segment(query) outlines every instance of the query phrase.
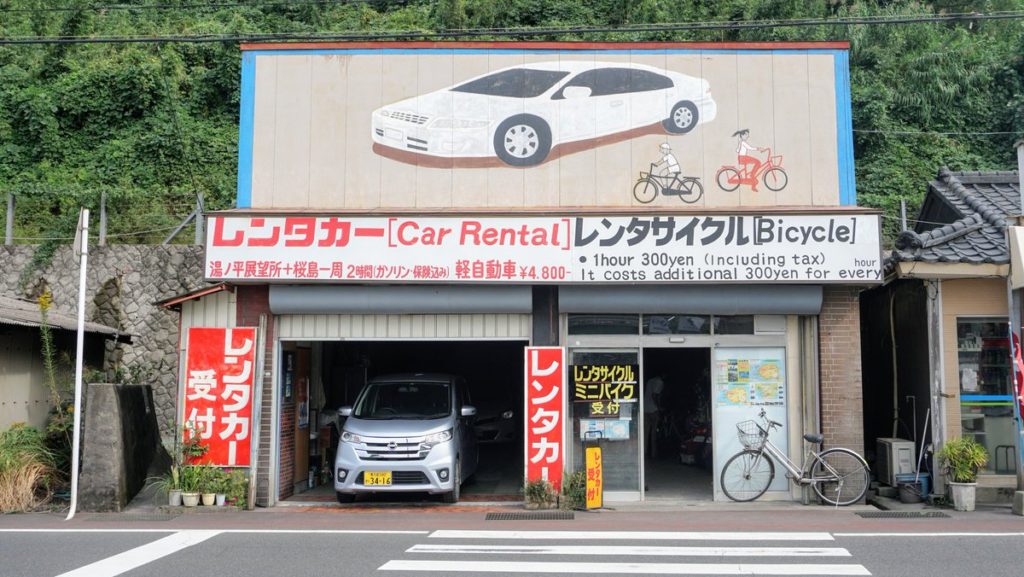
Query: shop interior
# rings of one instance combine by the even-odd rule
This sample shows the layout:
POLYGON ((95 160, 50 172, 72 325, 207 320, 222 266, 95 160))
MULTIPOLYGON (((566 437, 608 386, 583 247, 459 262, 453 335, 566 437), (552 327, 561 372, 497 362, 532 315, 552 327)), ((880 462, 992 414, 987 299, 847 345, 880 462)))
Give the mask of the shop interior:
POLYGON ((667 498, 689 500, 709 500, 713 497, 712 416, 710 368, 712 350, 705 348, 644 348, 643 353, 643 365, 645 390, 643 398, 645 418, 649 419, 652 413, 657 415, 655 422, 645 425, 644 483, 646 499, 667 498), (662 380, 661 393, 655 393, 657 386, 655 379, 662 380), (657 411, 649 411, 652 395, 657 411))
MULTIPOLYGON (((337 408, 352 405, 364 384, 376 376, 395 373, 433 372, 460 375, 467 381, 471 404, 478 409, 473 428, 479 442, 479 465, 476 473, 463 483, 461 499, 483 501, 520 499, 523 472, 522 429, 523 386, 523 351, 527 343, 520 341, 351 341, 287 342, 282 345, 282 386, 286 395, 284 410, 297 413, 293 428, 295 448, 293 501, 334 501, 334 491, 329 474, 342 423, 337 419, 337 408)), ((440 496, 381 494, 360 497, 360 501, 429 500, 440 496)))

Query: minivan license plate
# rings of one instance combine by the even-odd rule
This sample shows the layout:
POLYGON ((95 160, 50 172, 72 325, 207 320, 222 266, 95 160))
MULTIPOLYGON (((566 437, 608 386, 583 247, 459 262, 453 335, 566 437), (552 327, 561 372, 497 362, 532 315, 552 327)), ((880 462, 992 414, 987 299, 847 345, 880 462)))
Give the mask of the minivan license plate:
POLYGON ((392 484, 392 476, 390 471, 382 472, 372 472, 368 471, 364 473, 364 486, 387 486, 392 484))

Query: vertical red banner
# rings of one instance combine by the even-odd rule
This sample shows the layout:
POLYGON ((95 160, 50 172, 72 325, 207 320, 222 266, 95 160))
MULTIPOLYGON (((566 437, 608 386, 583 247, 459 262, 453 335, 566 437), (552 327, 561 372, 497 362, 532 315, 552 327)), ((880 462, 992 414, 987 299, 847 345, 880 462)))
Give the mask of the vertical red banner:
POLYGON ((561 486, 565 450, 564 419, 566 412, 566 384, 565 349, 561 347, 525 347, 525 462, 527 482, 546 478, 558 491, 561 486))
POLYGON ((224 466, 250 466, 253 394, 256 366, 256 329, 249 327, 236 328, 189 328, 183 412, 185 425, 198 430, 201 440, 210 448, 203 459, 203 463, 224 466))

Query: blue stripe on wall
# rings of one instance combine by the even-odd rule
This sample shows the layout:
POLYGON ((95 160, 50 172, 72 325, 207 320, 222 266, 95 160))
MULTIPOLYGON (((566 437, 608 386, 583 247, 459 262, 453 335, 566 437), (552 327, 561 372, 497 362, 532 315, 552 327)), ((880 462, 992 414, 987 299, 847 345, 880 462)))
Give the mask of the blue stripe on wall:
POLYGON ((250 208, 252 204, 253 137, 254 127, 255 71, 256 54, 251 53, 242 53, 242 71, 241 84, 238 150, 239 148, 236 202, 236 208, 250 208))
POLYGON ((850 92, 850 77, 848 52, 844 50, 834 50, 834 70, 836 101, 837 137, 840 204, 854 206, 857 201, 856 196, 852 128, 852 106, 850 92))

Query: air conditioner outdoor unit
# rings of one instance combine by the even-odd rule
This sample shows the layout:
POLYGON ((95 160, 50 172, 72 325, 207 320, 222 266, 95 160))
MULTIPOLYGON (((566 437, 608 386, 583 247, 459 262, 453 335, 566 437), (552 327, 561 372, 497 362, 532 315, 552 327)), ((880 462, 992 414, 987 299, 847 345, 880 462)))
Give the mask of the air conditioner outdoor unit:
POLYGON ((897 475, 911 474, 915 473, 915 443, 909 440, 894 438, 877 438, 876 465, 878 480, 891 486, 897 486, 897 475))

